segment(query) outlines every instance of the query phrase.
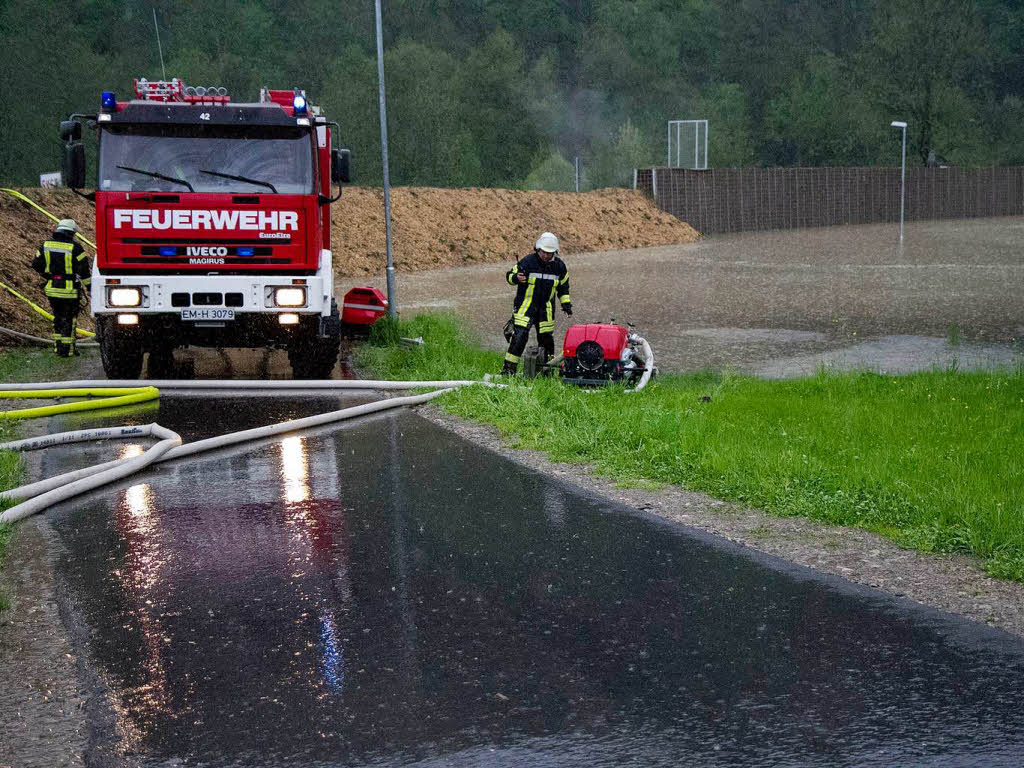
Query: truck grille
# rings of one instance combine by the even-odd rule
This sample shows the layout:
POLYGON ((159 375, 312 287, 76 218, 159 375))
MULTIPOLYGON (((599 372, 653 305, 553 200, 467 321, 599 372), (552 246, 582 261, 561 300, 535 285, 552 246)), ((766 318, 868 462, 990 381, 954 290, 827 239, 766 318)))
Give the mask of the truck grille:
MULTIPOLYGON (((176 308, 189 307, 194 303, 198 306, 213 306, 220 305, 220 293, 196 293, 191 296, 185 292, 176 292, 171 294, 171 306, 176 308)), ((241 307, 245 304, 242 292, 231 292, 224 295, 223 304, 227 307, 241 307)))

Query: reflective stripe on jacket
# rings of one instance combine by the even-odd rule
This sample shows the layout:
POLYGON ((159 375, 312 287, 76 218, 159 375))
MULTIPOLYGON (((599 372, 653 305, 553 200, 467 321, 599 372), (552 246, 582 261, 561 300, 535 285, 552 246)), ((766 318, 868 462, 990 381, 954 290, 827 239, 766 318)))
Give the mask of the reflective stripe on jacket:
POLYGON ((32 265, 47 279, 44 290, 46 296, 54 298, 75 299, 79 297, 79 290, 82 285, 88 285, 90 281, 88 260, 78 244, 58 240, 48 240, 42 244, 32 265))
POLYGON ((534 323, 538 324, 538 331, 543 334, 554 330, 553 304, 556 295, 563 305, 571 302, 567 269, 563 261, 557 256, 544 263, 536 253, 531 253, 523 258, 506 273, 506 281, 518 289, 513 305, 513 320, 515 325, 523 327, 534 323), (527 281, 522 284, 517 283, 516 276, 520 271, 527 276, 527 281))

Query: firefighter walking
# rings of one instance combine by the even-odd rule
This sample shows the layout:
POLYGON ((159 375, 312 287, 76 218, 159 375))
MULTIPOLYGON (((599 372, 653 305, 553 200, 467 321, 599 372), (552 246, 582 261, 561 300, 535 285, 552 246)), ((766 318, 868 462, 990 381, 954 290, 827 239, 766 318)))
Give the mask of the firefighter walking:
POLYGON ((513 375, 517 372, 518 363, 527 343, 531 326, 536 327, 538 345, 545 349, 548 359, 554 357, 554 305, 556 297, 566 315, 572 316, 572 309, 567 268, 558 255, 559 245, 557 237, 549 232, 544 232, 536 242, 534 252, 522 258, 506 275, 507 282, 517 288, 512 317, 506 335, 509 341, 502 374, 513 375))
POLYGON ((82 246, 76 242, 74 236, 79 230, 77 223, 71 219, 61 219, 50 239, 41 244, 31 265, 46 280, 44 291, 49 300, 54 317, 53 339, 56 354, 62 358, 77 354, 76 347, 77 319, 80 309, 81 290, 90 283, 90 267, 88 258, 84 255, 82 246))

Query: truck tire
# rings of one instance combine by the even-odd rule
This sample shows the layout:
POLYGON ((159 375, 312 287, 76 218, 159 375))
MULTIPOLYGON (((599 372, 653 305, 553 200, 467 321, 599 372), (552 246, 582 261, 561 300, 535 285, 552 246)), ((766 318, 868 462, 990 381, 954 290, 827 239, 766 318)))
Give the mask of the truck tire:
POLYGON ((332 300, 332 311, 330 317, 323 322, 322 335, 309 335, 296 338, 287 348, 294 379, 330 379, 338 359, 341 339, 341 322, 340 315, 336 302, 332 300))
POLYGON ((97 327, 100 349, 102 366, 107 377, 113 379, 138 379, 141 375, 143 359, 143 352, 139 340, 135 334, 123 334, 107 330, 104 322, 98 322, 97 327))
POLYGON ((173 347, 157 347, 150 350, 146 367, 149 378, 154 379, 162 379, 173 378, 174 368, 175 363, 173 353, 173 347))

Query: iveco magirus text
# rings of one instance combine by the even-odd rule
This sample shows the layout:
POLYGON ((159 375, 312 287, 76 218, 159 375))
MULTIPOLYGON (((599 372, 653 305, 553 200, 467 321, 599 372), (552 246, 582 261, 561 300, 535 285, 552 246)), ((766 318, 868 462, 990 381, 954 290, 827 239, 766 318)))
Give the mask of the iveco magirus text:
POLYGON ((166 372, 176 346, 286 347, 296 378, 329 377, 338 355, 342 323, 333 295, 329 207, 342 193, 332 194, 332 184, 349 182, 349 151, 332 148, 332 126, 301 90, 263 90, 257 103, 232 103, 223 88, 186 87, 180 79, 155 82, 135 80, 135 99, 125 102, 105 91, 96 115, 75 115, 61 124, 65 182, 75 190, 85 185, 85 156, 80 119, 94 120, 98 135, 98 176, 95 194, 97 243, 91 298, 104 369, 111 378, 138 378, 147 351, 151 376, 166 372))

